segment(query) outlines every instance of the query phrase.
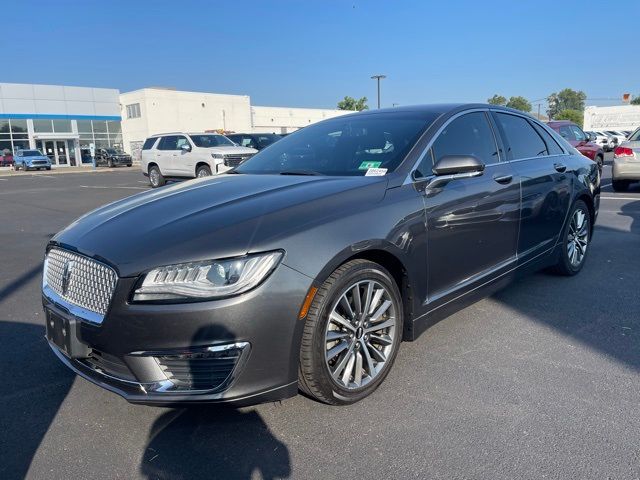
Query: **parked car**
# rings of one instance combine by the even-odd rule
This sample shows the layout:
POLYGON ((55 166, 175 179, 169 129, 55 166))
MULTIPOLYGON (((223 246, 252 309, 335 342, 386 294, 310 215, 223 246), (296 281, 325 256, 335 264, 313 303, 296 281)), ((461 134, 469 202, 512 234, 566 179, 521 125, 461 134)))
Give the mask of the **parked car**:
POLYGON ((168 134, 155 135, 147 139, 143 145, 141 156, 141 168, 144 175, 149 177, 151 186, 155 188, 164 185, 167 179, 204 177, 225 172, 237 166, 255 154, 258 150, 238 146, 223 135, 211 133, 172 133, 168 134))
POLYGON ((599 206, 599 174, 596 166, 544 124, 514 109, 478 104, 401 107, 350 114, 312 124, 256 154, 228 174, 196 180, 129 197, 85 215, 49 240, 44 264, 43 299, 49 344, 59 359, 78 374, 134 403, 165 405, 194 402, 225 402, 241 405, 281 399, 302 390, 317 400, 332 404, 351 404, 371 394, 389 373, 402 340, 412 341, 438 320, 499 289, 522 273, 551 266, 563 275, 577 275, 585 263, 599 206))
POLYGON ((240 146, 252 148, 257 150, 261 150, 274 143, 282 138, 280 135, 267 133, 268 134, 249 134, 236 133, 224 135, 228 138, 240 146))
POLYGON ((12 153, 8 150, 5 152, 0 152, 0 167, 8 167, 14 165, 14 158, 12 153))
POLYGON ((32 169, 38 170, 42 169, 51 170, 51 162, 49 158, 36 149, 22 149, 16 151, 14 158, 16 171, 21 168, 25 171, 32 169))
POLYGON ((612 151, 614 148, 612 140, 610 136, 606 135, 601 132, 595 131, 584 131, 589 137, 590 141, 602 147, 605 152, 612 151))
POLYGON ((551 121, 546 124, 559 134, 582 154, 597 163, 601 172, 604 162, 604 151, 602 147, 595 143, 591 142, 589 138, 582 129, 572 122, 571 121, 551 121))
POLYGON ((111 148, 99 148, 95 150, 95 159, 96 165, 105 165, 111 168, 116 166, 123 165, 130 167, 132 166, 132 157, 124 152, 111 148))
POLYGON ((628 136, 619 131, 610 130, 606 130, 605 133, 606 133, 617 139, 617 146, 626 141, 627 137, 628 136))
POLYGON ((629 136, 629 139, 623 142, 615 149, 614 154, 612 173, 612 186, 615 191, 626 191, 631 183, 640 181, 640 127, 629 136))

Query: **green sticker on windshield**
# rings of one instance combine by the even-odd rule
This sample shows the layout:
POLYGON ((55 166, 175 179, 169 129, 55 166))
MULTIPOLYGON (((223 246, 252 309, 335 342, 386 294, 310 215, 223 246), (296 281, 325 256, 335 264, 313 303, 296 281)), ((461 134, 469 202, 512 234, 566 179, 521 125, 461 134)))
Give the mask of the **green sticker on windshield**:
POLYGON ((383 162, 375 161, 364 161, 359 165, 359 170, 367 170, 371 168, 378 168, 381 164, 383 162))

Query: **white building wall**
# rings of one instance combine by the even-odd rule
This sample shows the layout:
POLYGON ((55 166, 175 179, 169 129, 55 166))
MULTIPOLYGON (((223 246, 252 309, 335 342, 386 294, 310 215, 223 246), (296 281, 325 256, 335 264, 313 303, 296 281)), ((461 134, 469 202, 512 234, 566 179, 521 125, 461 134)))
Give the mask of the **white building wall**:
POLYGON ((249 96, 177 91, 166 89, 146 88, 121 94, 123 139, 126 150, 135 155, 134 149, 149 136, 155 134, 180 131, 187 132, 200 132, 208 130, 251 131, 250 105, 249 96), (139 103, 141 118, 128 119, 126 106, 139 103))
POLYGON ((622 106, 599 107, 590 106, 585 109, 584 114, 584 130, 634 130, 640 126, 640 106, 630 105, 620 105, 622 106))
POLYGON ((47 85, 0 83, 0 114, 7 115, 13 114, 26 115, 59 115, 82 116, 120 116, 119 93, 118 89, 113 89, 78 87, 47 85))
POLYGON ((252 114, 252 131, 258 133, 289 133, 298 129, 325 119, 354 112, 341 110, 325 109, 294 108, 278 107, 252 106, 251 110, 252 114))

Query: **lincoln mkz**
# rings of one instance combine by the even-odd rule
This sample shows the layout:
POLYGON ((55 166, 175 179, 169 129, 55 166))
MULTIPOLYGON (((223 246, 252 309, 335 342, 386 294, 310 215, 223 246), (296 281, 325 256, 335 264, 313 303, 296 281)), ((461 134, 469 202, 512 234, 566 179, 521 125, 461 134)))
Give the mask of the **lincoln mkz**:
POLYGON ((582 155, 553 130, 528 115, 505 108, 474 104, 406 107, 349 114, 310 125, 265 148, 226 174, 185 182, 131 196, 88 213, 57 234, 48 245, 44 264, 43 297, 49 345, 58 358, 82 377, 135 403, 162 405, 203 402, 245 405, 291 397, 299 391, 328 404, 351 404, 371 394, 389 373, 402 341, 412 341, 435 322, 501 288, 522 273, 547 268, 564 275, 576 275, 585 263, 599 206, 600 178, 596 163, 582 155))

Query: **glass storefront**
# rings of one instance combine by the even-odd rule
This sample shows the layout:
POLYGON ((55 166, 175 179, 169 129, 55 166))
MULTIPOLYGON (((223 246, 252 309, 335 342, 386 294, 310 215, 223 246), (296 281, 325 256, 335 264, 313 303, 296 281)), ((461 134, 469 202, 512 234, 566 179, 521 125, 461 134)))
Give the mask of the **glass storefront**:
POLYGON ((91 164, 90 145, 94 144, 96 148, 123 148, 122 133, 120 120, 54 118, 49 119, 45 118, 26 119, 0 118, 0 156, 12 156, 16 150, 22 149, 37 148, 50 158, 54 165, 73 165, 91 164))

